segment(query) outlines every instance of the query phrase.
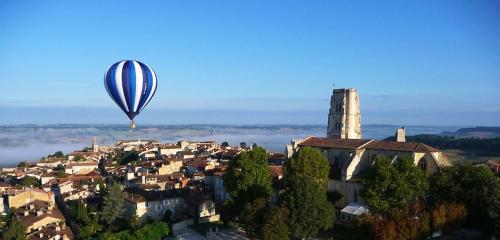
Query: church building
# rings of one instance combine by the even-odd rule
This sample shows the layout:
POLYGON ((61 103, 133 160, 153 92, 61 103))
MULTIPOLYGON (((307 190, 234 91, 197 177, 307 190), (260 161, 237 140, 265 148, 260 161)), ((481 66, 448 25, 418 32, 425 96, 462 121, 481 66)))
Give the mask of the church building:
POLYGON ((424 171, 430 174, 438 172, 443 167, 452 165, 444 154, 439 150, 423 143, 405 142, 405 128, 396 129, 396 141, 384 141, 361 138, 361 116, 359 106, 359 98, 357 89, 334 89, 331 98, 330 109, 328 117, 327 137, 308 137, 304 139, 294 139, 287 147, 287 154, 289 158, 303 146, 313 147, 324 154, 330 164, 328 191, 336 191, 342 194, 342 198, 335 207, 342 209, 350 209, 359 207, 366 209, 358 192, 363 188, 359 175, 371 166, 375 158, 381 155, 389 157, 394 162, 404 155, 410 156, 413 160, 414 164, 419 166, 424 171))

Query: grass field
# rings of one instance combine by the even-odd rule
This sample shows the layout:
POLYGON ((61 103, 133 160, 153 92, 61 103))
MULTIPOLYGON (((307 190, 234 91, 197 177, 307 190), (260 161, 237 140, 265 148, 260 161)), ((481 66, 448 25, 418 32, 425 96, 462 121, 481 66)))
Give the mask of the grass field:
POLYGON ((454 149, 443 150, 445 154, 451 162, 455 164, 460 164, 473 163, 484 162, 488 160, 500 160, 500 156, 498 155, 493 155, 489 153, 481 151, 469 151, 471 150, 466 151, 454 149))

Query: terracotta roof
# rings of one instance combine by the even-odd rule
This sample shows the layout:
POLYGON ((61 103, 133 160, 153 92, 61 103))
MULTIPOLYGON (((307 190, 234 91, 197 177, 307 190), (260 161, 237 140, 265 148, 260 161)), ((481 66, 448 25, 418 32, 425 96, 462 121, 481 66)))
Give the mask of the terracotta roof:
POLYGON ((46 226, 44 226, 41 230, 37 230, 31 233, 27 236, 29 240, 33 240, 52 239, 58 235, 62 235, 64 236, 68 239, 74 239, 74 235, 69 227, 67 227, 63 224, 50 224, 46 226), (40 234, 41 232, 43 235, 42 237, 40 234))
POLYGON ((298 145, 301 146, 319 147, 326 148, 357 149, 363 146, 367 149, 386 150, 394 151, 413 152, 422 152, 426 153, 431 152, 439 152, 440 150, 430 146, 423 143, 406 142, 386 141, 363 139, 347 139, 325 138, 312 137, 307 139, 298 145))
POLYGON ((386 141, 382 141, 374 140, 367 144, 366 147, 367 149, 388 150, 396 151, 413 152, 421 152, 425 153, 432 152, 439 152, 439 150, 423 143, 405 142, 386 141))
POLYGON ((130 187, 123 190, 126 194, 126 200, 137 203, 141 202, 150 201, 160 201, 165 199, 169 199, 173 198, 180 197, 180 194, 175 190, 153 191, 146 191, 137 187, 130 187))
POLYGON ((372 140, 360 139, 343 139, 327 138, 311 137, 300 143, 299 146, 321 147, 326 148, 335 148, 352 149, 356 149, 367 143, 372 140))
POLYGON ((196 159, 188 163, 187 166, 195 168, 205 168, 209 163, 206 159, 202 158, 200 159, 196 159))
POLYGON ((492 166, 496 166, 496 167, 500 166, 500 161, 498 160, 489 160, 485 163, 492 165, 492 166))
POLYGON ((44 159, 37 162, 40 163, 54 163, 59 161, 63 161, 65 159, 61 158, 46 158, 48 159, 44 159))
POLYGON ((65 168, 68 169, 73 167, 74 166, 98 166, 98 163, 96 162, 82 162, 78 163, 71 163, 66 165, 65 168))
POLYGON ((271 174, 274 178, 278 178, 283 176, 283 167, 281 166, 269 166, 271 173, 271 174))

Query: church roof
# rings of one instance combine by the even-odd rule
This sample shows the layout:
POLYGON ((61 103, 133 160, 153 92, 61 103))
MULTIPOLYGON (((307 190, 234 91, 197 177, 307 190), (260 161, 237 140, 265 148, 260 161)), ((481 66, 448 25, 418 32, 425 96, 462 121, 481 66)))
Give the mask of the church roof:
POLYGON ((344 139, 328 138, 310 137, 305 140, 297 145, 302 146, 318 147, 327 148, 335 148, 352 149, 356 149, 371 141, 372 140, 362 139, 344 139))
POLYGON ((385 150, 395 151, 414 152, 419 152, 423 153, 434 152, 439 152, 439 150, 423 143, 407 142, 385 141, 373 140, 364 147, 368 149, 385 150))
POLYGON ((440 150, 423 143, 405 142, 387 141, 364 139, 345 139, 329 138, 309 137, 301 143, 297 145, 301 146, 305 146, 325 148, 331 148, 350 149, 354 150, 362 147, 367 149, 382 150, 396 151, 409 152, 419 152, 424 153, 435 152, 439 152, 440 150))

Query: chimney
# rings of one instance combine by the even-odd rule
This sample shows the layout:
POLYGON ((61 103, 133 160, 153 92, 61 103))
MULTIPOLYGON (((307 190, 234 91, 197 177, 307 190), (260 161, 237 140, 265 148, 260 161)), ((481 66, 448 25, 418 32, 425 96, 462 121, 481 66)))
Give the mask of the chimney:
POLYGON ((26 210, 25 212, 24 210, 24 216, 28 216, 29 214, 30 213, 26 210))
POLYGON ((61 231, 61 227, 60 226, 56 226, 56 232, 60 232, 61 231))
POLYGON ((406 142, 405 131, 405 127, 400 127, 402 128, 398 128, 396 132, 395 137, 397 142, 406 142))
POLYGON ((44 236, 42 232, 39 233, 39 238, 42 239, 43 239, 43 235, 44 236))
POLYGON ((143 176, 142 174, 141 179, 142 184, 145 184, 146 183, 145 178, 144 174, 143 176))
POLYGON ((36 216, 41 216, 43 213, 44 212, 40 210, 36 212, 36 216))

